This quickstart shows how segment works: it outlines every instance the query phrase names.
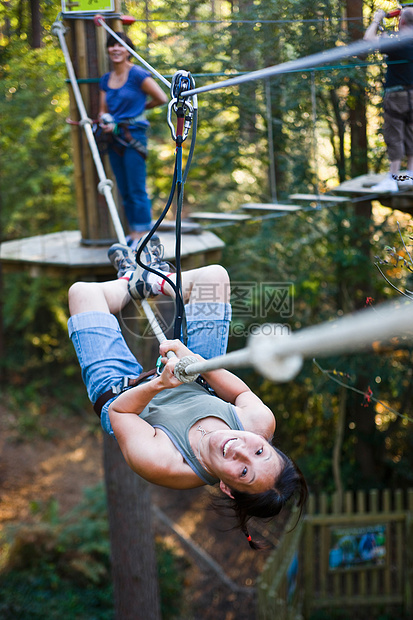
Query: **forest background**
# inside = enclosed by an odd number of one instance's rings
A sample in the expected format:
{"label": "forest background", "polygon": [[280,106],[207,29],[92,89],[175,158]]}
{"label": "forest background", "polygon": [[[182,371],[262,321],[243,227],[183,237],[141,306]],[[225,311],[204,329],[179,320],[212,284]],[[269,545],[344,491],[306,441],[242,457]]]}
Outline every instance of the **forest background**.
{"label": "forest background", "polygon": [[[386,171],[387,162],[381,130],[381,92],[385,66],[380,54],[329,65],[200,95],[199,124],[195,156],[185,188],[185,214],[193,210],[232,210],[246,202],[271,202],[275,198],[284,203],[291,192],[325,192],[347,179],[368,172]],[[257,288],[250,301],[249,312],[235,312],[230,349],[243,348],[249,327],[256,322],[282,322],[297,330],[394,297],[409,295],[412,266],[401,239],[409,245],[410,217],[369,203],[310,210],[214,231],[226,242],[223,261],[234,283],[287,283],[292,296],[293,310],[288,318],[273,304],[263,310]],[[412,433],[413,379],[410,348],[404,348],[307,362],[295,381],[278,386],[248,370],[241,375],[272,409],[278,421],[277,443],[299,463],[313,492],[377,488],[407,488],[413,483]],[[0,205],[1,241],[78,228],[68,113],[68,90],[63,56],[51,29],[61,7],[57,0],[3,0],[0,4],[0,119]],[[394,8],[394,2],[279,0],[200,1],[150,0],[141,3],[124,2],[124,12],[140,19],[127,30],[141,56],[168,78],[179,68],[191,71],[198,86],[239,73],[285,62],[361,38],[373,10]],[[23,273],[2,276],[1,401],[9,409],[23,412],[19,419],[21,432],[42,432],[44,415],[76,415],[88,407],[74,354],[66,333],[68,282],[31,277]],[[172,179],[174,150],[163,109],[151,113],[151,146],[148,164],[148,181],[156,215],[165,205]],[[269,168],[273,158],[277,186],[271,186]],[[378,272],[376,264],[380,265],[397,290]],[[268,128],[273,136],[273,153],[269,153]]]}

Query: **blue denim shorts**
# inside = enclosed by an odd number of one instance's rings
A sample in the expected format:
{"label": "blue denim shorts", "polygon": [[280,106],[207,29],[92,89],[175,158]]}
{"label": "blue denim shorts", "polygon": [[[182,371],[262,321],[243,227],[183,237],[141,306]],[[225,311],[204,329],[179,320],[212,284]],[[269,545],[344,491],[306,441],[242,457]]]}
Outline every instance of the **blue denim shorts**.
{"label": "blue denim shorts", "polygon": [[[94,404],[99,396],[121,381],[123,377],[137,377],[144,369],[132,354],[123,337],[116,317],[110,314],[101,312],[87,312],[72,316],[68,322],[69,336],[73,343],[79,362],[83,379],[90,401]],[[226,353],[231,315],[231,305],[223,303],[197,303],[185,305],[189,349],[207,359]],[[109,419],[108,409],[112,399],[102,407],[101,423],[104,430],[109,434],[113,435]]]}

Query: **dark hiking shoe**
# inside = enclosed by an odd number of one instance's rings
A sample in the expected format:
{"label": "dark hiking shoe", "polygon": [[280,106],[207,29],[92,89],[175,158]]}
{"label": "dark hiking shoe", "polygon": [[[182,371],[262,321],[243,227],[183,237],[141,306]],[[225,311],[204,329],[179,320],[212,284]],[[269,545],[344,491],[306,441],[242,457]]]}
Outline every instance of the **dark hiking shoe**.
{"label": "dark hiking shoe", "polygon": [[124,276],[126,272],[135,270],[137,266],[136,259],[136,253],[127,246],[119,243],[114,243],[108,251],[108,257],[113,266],[117,272],[117,277],[120,278]]}

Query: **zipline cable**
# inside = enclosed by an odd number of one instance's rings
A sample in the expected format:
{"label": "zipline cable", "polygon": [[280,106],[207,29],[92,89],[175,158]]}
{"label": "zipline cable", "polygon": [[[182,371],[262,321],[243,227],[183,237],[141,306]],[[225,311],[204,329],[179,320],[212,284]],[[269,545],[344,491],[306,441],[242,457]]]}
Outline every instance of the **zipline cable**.
{"label": "zipline cable", "polygon": [[[294,19],[261,19],[258,17],[255,19],[214,19],[206,19],[202,20],[192,19],[159,19],[155,18],[147,19],[135,19],[135,23],[167,23],[186,24],[190,23],[199,24],[209,23],[216,24],[251,24],[255,25],[266,24],[295,24],[320,23],[341,22],[345,23],[350,22],[363,22],[363,17],[331,17],[328,19],[324,18]],[[111,15],[107,17],[114,17]]]}
{"label": "zipline cable", "polygon": [[[262,19],[258,17],[254,19],[227,18],[219,19],[177,19],[137,18],[133,17],[133,23],[143,23],[147,24],[156,23],[197,24],[252,24],[255,26],[263,24],[293,24],[320,23],[324,24],[334,22],[340,22],[344,23],[353,22],[365,22],[363,17],[341,17],[330,16],[329,18],[287,19]],[[65,19],[71,19],[94,20],[96,16],[96,12],[90,12],[86,11],[79,13],[61,13],[60,15]],[[130,17],[119,13],[108,13],[104,14],[107,19],[123,19]],[[391,16],[387,14],[387,18],[395,17],[397,15]]]}
{"label": "zipline cable", "polygon": [[273,76],[309,68],[350,57],[367,54],[374,51],[385,52],[394,49],[404,43],[410,42],[413,38],[413,30],[409,29],[409,32],[400,33],[396,38],[380,38],[376,41],[357,41],[349,45],[336,47],[326,51],[320,52],[298,59],[250,72],[221,82],[203,86],[188,91],[183,94],[184,97],[190,97],[200,93],[225,88],[247,82],[261,79],[265,79]]}

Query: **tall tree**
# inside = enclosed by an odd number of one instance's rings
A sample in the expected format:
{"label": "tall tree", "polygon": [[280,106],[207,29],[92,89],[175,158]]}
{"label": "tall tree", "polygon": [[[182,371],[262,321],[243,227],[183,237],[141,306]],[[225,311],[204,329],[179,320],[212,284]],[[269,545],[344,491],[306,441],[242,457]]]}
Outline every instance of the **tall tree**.
{"label": "tall tree", "polygon": [[[350,118],[351,148],[351,176],[354,177],[366,174],[368,170],[367,141],[366,102],[366,81],[365,70],[361,70],[360,79],[351,81],[350,86],[349,100]],[[346,0],[348,27],[350,41],[354,41],[362,39],[364,33],[363,28],[363,0]]]}
{"label": "tall tree", "polygon": [[40,4],[40,0],[30,0],[31,27],[30,37],[31,43],[31,48],[39,48],[41,45],[41,21]]}

